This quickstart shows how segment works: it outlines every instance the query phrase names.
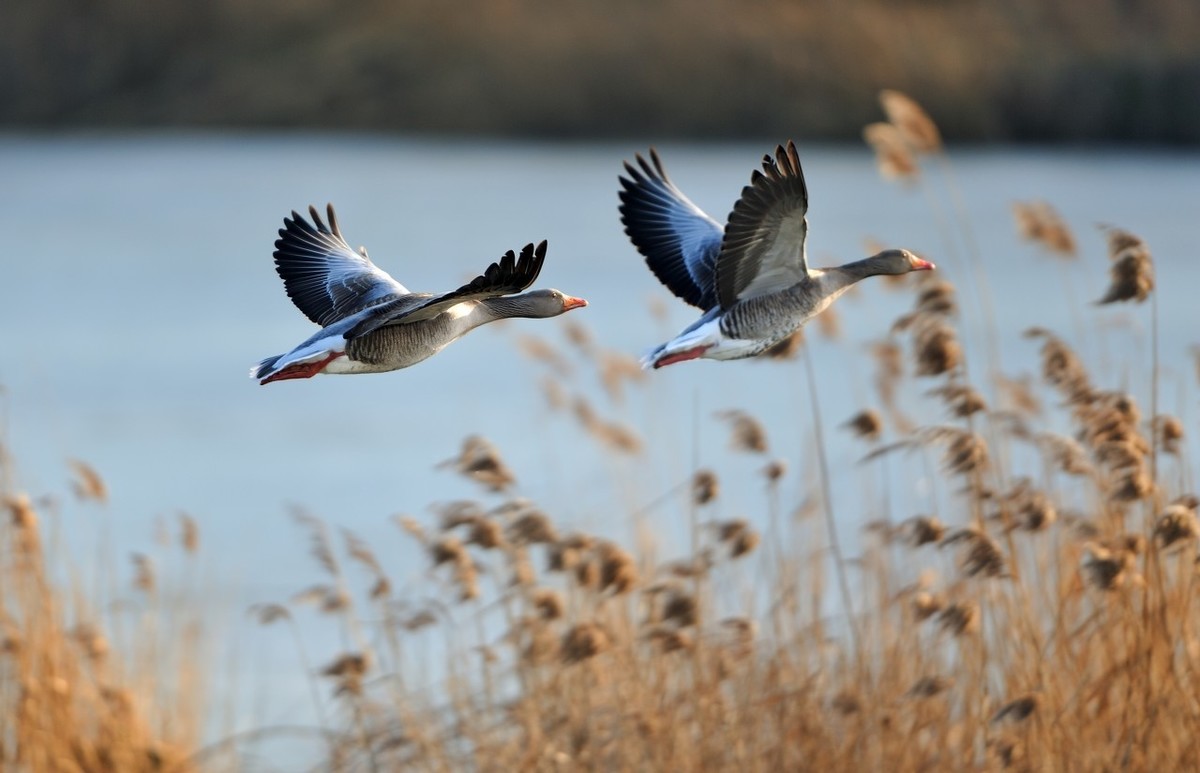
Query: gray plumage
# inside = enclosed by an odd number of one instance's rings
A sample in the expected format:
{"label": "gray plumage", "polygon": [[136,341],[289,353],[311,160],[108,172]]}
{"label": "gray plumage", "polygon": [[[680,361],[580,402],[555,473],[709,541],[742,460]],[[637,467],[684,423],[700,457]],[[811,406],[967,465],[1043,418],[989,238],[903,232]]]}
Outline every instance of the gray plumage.
{"label": "gray plumage", "polygon": [[696,206],[668,178],[658,154],[652,150],[650,163],[638,155],[636,166],[626,163],[621,182],[619,213],[628,235],[657,277],[678,296],[705,311],[697,321],[644,357],[643,365],[654,368],[695,358],[738,359],[758,355],[783,339],[825,308],[854,283],[868,276],[932,269],[934,265],[905,250],[886,250],[870,258],[834,268],[809,269],[806,253],[808,192],[795,144],[791,142],[763,158],[761,171],[755,169],[723,228]]}
{"label": "gray plumage", "polygon": [[520,294],[537,279],[544,262],[547,242],[526,245],[519,255],[510,250],[469,283],[444,294],[413,293],[377,267],[369,259],[364,248],[355,253],[342,236],[332,204],[327,206],[328,226],[313,207],[309,208],[311,223],[296,213],[286,219],[274,252],[276,268],[296,306],[322,329],[286,354],[265,358],[250,373],[263,384],[280,380],[308,378],[319,373],[353,373],[382,372],[404,368],[428,358],[475,327],[508,317],[546,318],[586,305],[585,301],[549,288]]}

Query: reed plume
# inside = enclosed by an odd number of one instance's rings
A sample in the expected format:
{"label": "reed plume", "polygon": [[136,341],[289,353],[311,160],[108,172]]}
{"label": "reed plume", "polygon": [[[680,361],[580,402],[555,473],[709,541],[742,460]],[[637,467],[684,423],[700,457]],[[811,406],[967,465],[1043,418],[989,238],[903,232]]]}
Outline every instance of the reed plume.
{"label": "reed plume", "polygon": [[511,470],[504,461],[495,446],[483,436],[471,435],[464,440],[458,457],[441,462],[437,467],[452,467],[461,474],[480,483],[489,490],[495,492],[503,492],[515,484],[516,480]]}
{"label": "reed plume", "polygon": [[761,423],[745,411],[737,410],[727,410],[716,413],[716,417],[729,423],[731,430],[730,447],[735,450],[753,453],[766,453],[768,446],[766,433]]}
{"label": "reed plume", "polygon": [[886,179],[909,183],[914,181],[920,176],[920,168],[906,141],[903,133],[896,127],[888,123],[873,123],[866,126],[863,131],[863,138],[876,154],[876,164],[881,175]]}
{"label": "reed plume", "polygon": [[942,151],[942,141],[940,132],[935,123],[925,110],[912,98],[897,90],[886,89],[879,92],[879,100],[890,124],[894,126],[908,147],[918,153],[935,153]]}
{"label": "reed plume", "polygon": [[1139,303],[1147,299],[1154,288],[1154,277],[1153,264],[1149,250],[1141,239],[1128,231],[1109,226],[1105,228],[1109,250],[1111,283],[1105,294],[1097,303],[1102,304],[1133,300]]}
{"label": "reed plume", "polygon": [[856,436],[872,442],[876,441],[880,438],[882,431],[882,420],[877,411],[866,409],[854,415],[842,425]]}
{"label": "reed plume", "polygon": [[1012,207],[1019,235],[1023,238],[1033,242],[1044,248],[1047,252],[1058,257],[1069,259],[1077,257],[1077,245],[1073,234],[1056,209],[1044,200],[1030,202],[1015,202]]}

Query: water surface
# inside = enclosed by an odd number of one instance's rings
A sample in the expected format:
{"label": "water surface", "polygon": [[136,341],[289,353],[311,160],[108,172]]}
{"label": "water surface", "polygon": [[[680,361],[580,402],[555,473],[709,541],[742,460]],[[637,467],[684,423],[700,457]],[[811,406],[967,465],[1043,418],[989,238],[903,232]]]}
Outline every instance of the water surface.
{"label": "water surface", "polygon": [[[303,721],[310,716],[294,656],[282,634],[245,628],[239,611],[249,603],[282,600],[321,579],[302,532],[288,520],[294,504],[367,538],[402,588],[428,593],[426,561],[388,518],[404,512],[432,524],[428,504],[482,493],[434,464],[453,455],[465,435],[480,432],[498,445],[519,479],[518,493],[539,502],[560,524],[630,541],[636,511],[687,477],[695,465],[718,468],[726,482],[721,514],[763,521],[762,459],[732,453],[716,410],[746,408],[766,424],[773,457],[788,459],[787,501],[803,501],[815,487],[810,394],[799,363],[689,363],[657,372],[619,404],[605,396],[591,366],[565,342],[564,320],[518,321],[477,331],[419,367],[384,375],[319,378],[260,387],[246,376],[250,364],[304,340],[313,328],[289,302],[270,262],[275,232],[288,211],[333,201],[347,239],[411,289],[436,291],[457,285],[508,249],[545,238],[551,246],[539,284],[588,298],[592,305],[569,316],[589,329],[599,347],[636,356],[690,321],[693,312],[658,285],[624,237],[617,218],[616,175],[641,144],[558,145],[307,136],[0,137],[0,213],[4,290],[0,313],[0,381],[6,393],[5,432],[23,489],[61,495],[63,534],[87,567],[101,522],[110,523],[119,580],[127,582],[126,552],[154,550],[155,525],[186,511],[201,523],[206,592],[229,622],[224,638],[240,654],[230,670],[256,708],[238,723]],[[1005,371],[1033,372],[1036,347],[1019,334],[1034,323],[1060,331],[1081,348],[1109,386],[1146,390],[1148,308],[1086,309],[1108,281],[1100,223],[1118,224],[1145,237],[1158,263],[1165,407],[1191,418],[1189,346],[1195,342],[1194,288],[1200,285],[1200,265],[1194,259],[1200,159],[1196,153],[961,149],[952,156],[990,287]],[[973,368],[986,371],[980,311],[943,187],[908,190],[880,181],[864,147],[800,147],[812,199],[809,255],[818,266],[864,257],[864,237],[923,251],[961,288]],[[848,542],[879,508],[856,463],[865,449],[835,427],[860,408],[874,403],[866,344],[882,337],[912,298],[871,280],[839,304],[843,338],[835,343],[816,336],[812,345],[823,424],[830,448],[835,511]],[[672,178],[701,206],[721,220],[769,142],[714,146],[660,145]],[[644,437],[645,452],[627,457],[601,448],[568,413],[551,411],[541,389],[546,367],[522,355],[516,341],[525,334],[544,338],[573,362],[573,374],[556,379]],[[1033,198],[1054,202],[1077,233],[1083,257],[1063,268],[1017,239],[1010,202]],[[70,501],[67,458],[86,459],[104,476],[112,494],[103,512]],[[899,464],[890,496],[896,518],[931,507],[933,493],[918,467]],[[681,554],[686,512],[671,499],[644,515],[665,559]],[[317,658],[324,660],[345,645],[332,628],[303,617]],[[940,415],[921,387],[904,396],[922,418]],[[667,321],[650,312],[661,301]]]}

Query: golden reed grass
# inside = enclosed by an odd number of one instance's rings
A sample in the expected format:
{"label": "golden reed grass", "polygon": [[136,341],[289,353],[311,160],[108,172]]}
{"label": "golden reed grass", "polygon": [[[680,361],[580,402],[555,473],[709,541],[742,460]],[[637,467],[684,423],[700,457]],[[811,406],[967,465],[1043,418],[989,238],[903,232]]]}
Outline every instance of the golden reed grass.
{"label": "golden reed grass", "polygon": [[[83,578],[71,574],[73,564],[48,545],[43,533],[59,516],[60,503],[47,497],[35,501],[5,485],[0,495],[4,510],[0,531],[0,771],[190,771],[196,769],[188,757],[198,746],[207,702],[200,671],[205,667],[195,613],[170,614],[159,600],[163,584],[149,555],[133,554],[131,582],[121,594],[121,604],[140,611],[125,640],[112,641],[113,631],[122,628],[116,603],[104,608],[95,587],[85,593]],[[81,507],[99,507],[107,501],[107,487],[95,468],[72,460],[73,488]],[[200,538],[193,521],[184,518],[181,539],[168,557],[175,562],[188,561]],[[7,469],[0,480],[12,479]]]}
{"label": "golden reed grass", "polygon": [[[755,519],[724,512],[720,470],[698,469],[677,491],[680,507],[696,508],[700,520],[693,554],[662,561],[652,541],[630,551],[599,535],[565,533],[545,510],[482,485],[489,500],[443,504],[435,531],[408,521],[404,530],[427,546],[439,612],[383,618],[367,642],[443,634],[448,643],[435,689],[385,690],[380,684],[413,683],[416,667],[399,648],[348,652],[353,690],[340,683],[342,669],[325,668],[358,725],[345,725],[332,758],[347,769],[456,769],[887,770],[1185,768],[1200,762],[1194,724],[1200,716],[1200,625],[1193,610],[1200,498],[1152,476],[1147,460],[1153,448],[1186,460],[1185,427],[1171,416],[1144,417],[1135,394],[1103,387],[1064,337],[1045,329],[1030,329],[1029,361],[1040,373],[1039,383],[1001,374],[993,385],[966,382],[958,336],[954,287],[944,282],[910,285],[915,307],[871,353],[881,367],[875,390],[885,407],[900,394],[921,396],[924,416],[949,415],[905,430],[866,407],[842,425],[870,446],[865,459],[891,459],[929,471],[953,508],[869,525],[854,562],[857,640],[825,599],[830,568],[815,522],[805,516],[772,525],[772,539],[795,550],[762,549]],[[732,453],[765,453],[767,428],[746,410],[728,409],[709,418],[728,427]],[[575,373],[603,372],[592,335],[574,329]],[[782,459],[758,470],[772,487],[788,473]],[[358,593],[337,614],[367,619],[356,607]],[[910,366],[895,339],[913,337]],[[921,340],[925,330],[946,331],[940,344]],[[762,507],[769,508],[776,489],[767,487]]]}
{"label": "golden reed grass", "polygon": [[[420,585],[399,591],[389,559],[351,532],[331,532],[319,518],[296,511],[322,579],[284,603],[263,603],[250,610],[258,623],[292,625],[311,691],[327,753],[315,766],[331,770],[1108,770],[1189,769],[1200,765],[1200,616],[1195,608],[1200,499],[1189,489],[1187,428],[1130,388],[1131,373],[1105,384],[1062,334],[1040,327],[1026,331],[1030,377],[999,372],[972,383],[956,288],[941,278],[895,288],[912,295],[912,307],[870,351],[842,351],[875,366],[872,401],[841,424],[864,454],[859,473],[866,488],[891,464],[933,491],[923,512],[868,514],[855,557],[835,568],[815,511],[822,509],[808,458],[755,461],[762,513],[735,512],[726,500],[724,468],[693,469],[667,496],[696,523],[685,555],[666,557],[651,535],[641,531],[632,546],[563,527],[554,514],[515,494],[519,473],[503,457],[504,442],[468,436],[456,457],[439,465],[479,484],[480,498],[436,504],[431,519],[396,518],[398,529],[420,546],[426,570]],[[0,620],[0,768],[37,771],[241,769],[253,760],[253,743],[200,748],[200,678],[172,675],[190,645],[156,633],[158,657],[144,663],[155,680],[193,685],[189,690],[148,691],[120,655],[107,621],[57,583],[43,539],[41,506],[6,489],[0,560],[5,592]],[[564,346],[524,336],[515,343],[536,362],[550,411],[569,411],[591,440],[621,460],[641,454],[646,446],[634,430],[603,416],[646,382],[583,326],[572,325]],[[1150,253],[1139,236],[1109,227],[1110,285],[1103,301],[1145,300],[1155,288]],[[910,104],[888,95],[890,129],[872,131],[881,154],[940,152],[940,144]],[[704,419],[724,426],[733,453],[766,454],[769,428],[748,410],[731,408]],[[341,650],[310,661],[292,607],[312,604],[340,629]],[[131,593],[161,616],[164,559],[137,554],[130,569]],[[1048,251],[1065,254],[1070,230],[1047,205],[1033,208],[1023,232]],[[79,506],[103,506],[108,491],[94,468],[72,463]],[[853,575],[854,619],[848,621],[829,584],[838,567]],[[180,551],[190,557],[201,542],[194,520],[183,516]],[[788,368],[803,339],[797,335],[777,361],[752,367]],[[607,403],[594,405],[581,396],[583,379],[594,379]],[[1157,474],[1157,453],[1182,474]]]}

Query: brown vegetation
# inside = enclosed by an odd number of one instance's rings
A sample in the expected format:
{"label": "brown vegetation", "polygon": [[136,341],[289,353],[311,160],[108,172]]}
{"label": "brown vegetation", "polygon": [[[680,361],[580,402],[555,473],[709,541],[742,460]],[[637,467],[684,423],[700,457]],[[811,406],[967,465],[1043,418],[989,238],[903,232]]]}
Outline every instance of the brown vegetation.
{"label": "brown vegetation", "polygon": [[[0,769],[18,771],[191,771],[189,756],[197,747],[205,715],[203,640],[199,626],[199,605],[169,611],[149,557],[134,554],[131,586],[122,602],[131,612],[105,606],[96,587],[84,592],[84,578],[63,573],[67,569],[53,561],[58,552],[46,547],[45,536],[59,516],[59,503],[48,498],[35,503],[5,484],[0,489],[3,512],[0,516],[0,628]],[[72,461],[77,477],[74,487],[79,498],[101,505],[107,496],[103,480],[91,466]],[[186,519],[175,560],[186,561],[198,538],[194,523]],[[9,480],[12,472],[4,466],[0,480]]]}
{"label": "brown vegetation", "polygon": [[[320,519],[297,511],[324,579],[288,602],[254,607],[259,623],[291,622],[290,605],[312,603],[349,634],[345,651],[296,678],[313,680],[316,707],[331,699],[338,709],[312,734],[327,738],[329,770],[1022,770],[1193,769],[1200,763],[1200,622],[1196,608],[1198,522],[1185,427],[1157,410],[1157,378],[1122,374],[1121,381],[1149,385],[1146,395],[1101,383],[1065,338],[1044,328],[1029,329],[1029,369],[1040,373],[1040,386],[997,372],[980,378],[979,355],[960,336],[956,287],[938,281],[903,286],[914,307],[869,354],[879,365],[873,385],[882,411],[865,408],[844,424],[866,453],[858,472],[865,486],[877,484],[891,463],[923,470],[936,513],[880,515],[866,525],[856,560],[844,562],[812,510],[831,507],[828,485],[796,502],[784,501],[779,483],[791,473],[781,459],[753,467],[763,487],[760,519],[724,512],[720,470],[696,469],[667,495],[691,518],[691,550],[667,561],[649,535],[630,550],[600,535],[568,532],[535,503],[507,493],[520,474],[502,458],[503,445],[473,435],[448,465],[480,486],[481,499],[438,505],[430,526],[405,517],[397,525],[423,548],[429,571],[427,585],[397,597],[386,558],[350,532],[337,542]],[[0,526],[0,767],[22,770],[178,770],[237,767],[235,742],[196,754],[199,696],[193,638],[163,636],[160,581],[149,558],[135,558],[132,592],[146,603],[146,634],[114,648],[106,638],[111,622],[88,614],[96,600],[68,592],[47,569],[39,505],[6,487],[7,516]],[[566,409],[567,378],[613,379],[605,354],[586,329],[569,330],[570,351],[543,340],[535,348],[551,411]],[[1136,261],[1140,271],[1115,300],[1153,300],[1152,260],[1140,237],[1109,228],[1113,261]],[[729,426],[733,451],[760,454],[771,448],[770,431],[748,410],[732,408],[709,419]],[[638,454],[643,445],[613,442],[614,423],[576,405],[575,418],[596,444],[614,454]],[[94,468],[75,462],[75,492],[89,506],[102,503],[107,491]],[[853,575],[853,608],[830,592],[830,579]],[[898,395],[923,395],[921,423],[901,413]],[[182,520],[182,551],[191,555],[200,541],[194,522]],[[416,639],[436,642],[436,679]],[[822,459],[825,451],[818,433],[806,456]],[[788,368],[787,360],[746,367]],[[914,341],[907,358],[898,337]],[[1153,315],[1153,302],[1133,310]]]}
{"label": "brown vegetation", "polygon": [[[1200,6],[1191,0],[1132,3],[1115,0],[993,0],[954,2],[853,0],[842,2],[743,0],[636,2],[493,0],[381,2],[183,0],[165,5],[144,0],[80,3],[69,0],[14,0],[0,29],[0,126],[158,126],[320,128],[552,137],[644,136],[853,138],[876,113],[871,94],[897,86],[922,100],[941,121],[941,129],[951,140],[1115,140],[1197,142],[1200,134]],[[936,138],[901,100],[888,101],[898,126]]]}

